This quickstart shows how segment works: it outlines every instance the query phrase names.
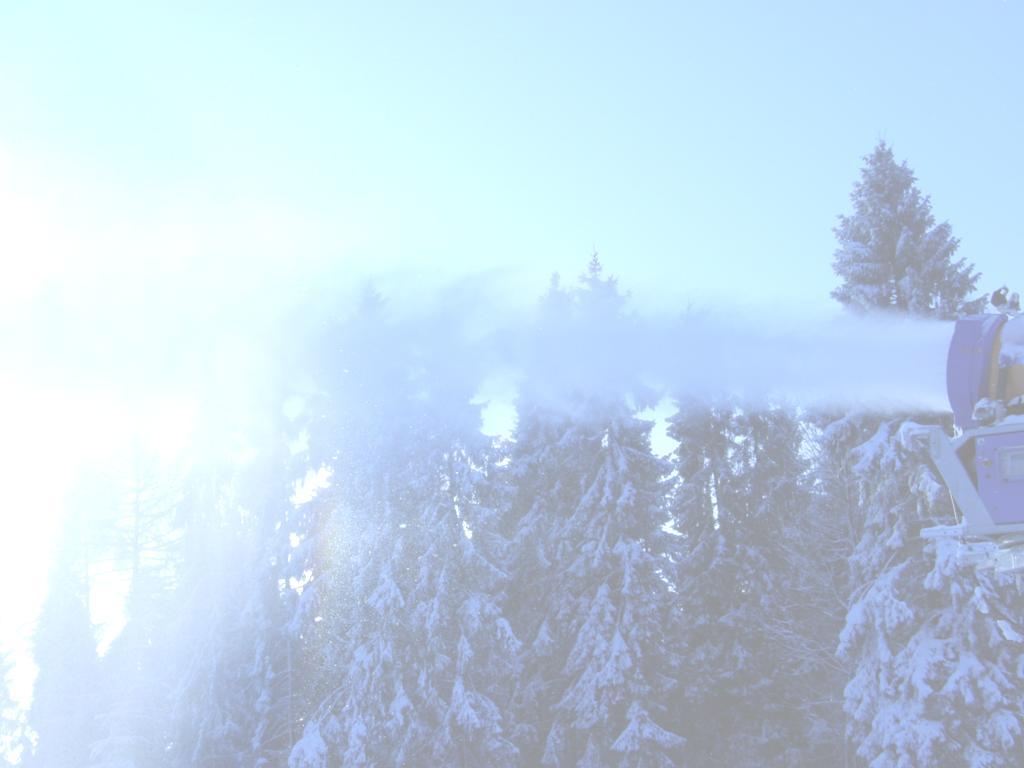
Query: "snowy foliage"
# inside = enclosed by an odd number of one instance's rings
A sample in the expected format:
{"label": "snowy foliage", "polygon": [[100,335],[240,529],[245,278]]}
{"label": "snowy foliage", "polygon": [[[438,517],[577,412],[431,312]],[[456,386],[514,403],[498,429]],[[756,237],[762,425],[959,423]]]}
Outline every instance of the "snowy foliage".
{"label": "snowy foliage", "polygon": [[97,664],[94,635],[85,601],[85,586],[80,576],[73,572],[58,570],[53,581],[53,585],[39,620],[35,637],[34,656],[39,669],[35,685],[29,720],[36,742],[32,754],[24,760],[25,765],[49,768],[80,768],[90,753],[96,732],[96,702]]}
{"label": "snowy foliage", "polygon": [[[831,467],[823,492],[858,514],[848,529],[857,539],[849,557],[848,610],[838,646],[838,658],[849,672],[844,691],[848,745],[871,768],[935,765],[996,766],[1020,764],[1022,722],[1021,595],[1016,584],[964,564],[956,539],[923,540],[917,535],[922,526],[954,523],[947,494],[929,468],[915,435],[918,428],[903,415],[886,420],[852,415],[835,420],[824,432],[822,444],[829,448],[822,468]],[[935,225],[929,199],[920,193],[906,164],[896,165],[891,149],[882,142],[867,159],[852,195],[854,214],[841,217],[835,233],[840,243],[832,265],[844,282],[832,295],[847,306],[860,310],[881,309],[948,318],[981,308],[966,300],[978,280],[972,265],[953,258],[958,245],[947,223]]]}
{"label": "snowy foliage", "polygon": [[1020,624],[1024,602],[1013,580],[977,571],[961,559],[956,539],[921,540],[915,532],[924,522],[952,523],[948,500],[913,443],[905,439],[913,431],[895,422],[886,422],[856,452],[865,521],[864,532],[850,563],[858,585],[839,644],[839,653],[855,671],[845,690],[850,739],[860,757],[872,767],[926,765],[1002,766],[1017,765],[1022,747],[1024,688]]}
{"label": "snowy foliage", "polygon": [[0,654],[0,760],[3,765],[13,764],[13,760],[19,758],[26,746],[23,740],[23,716],[11,695],[9,684],[9,677],[12,665],[7,654]]}
{"label": "snowy foliage", "polygon": [[834,232],[839,243],[832,266],[844,282],[832,295],[843,304],[857,310],[894,310],[950,319],[960,313],[979,276],[965,259],[954,259],[959,244],[948,223],[935,224],[929,199],[918,190],[913,173],[905,163],[896,164],[891,147],[882,142],[865,159],[865,165],[851,195],[853,214],[841,216]]}
{"label": "snowy foliage", "polygon": [[[514,495],[505,524],[513,540],[511,569],[518,578],[511,586],[510,618],[524,645],[523,666],[513,703],[518,741],[527,764],[564,765],[670,765],[684,740],[668,727],[675,650],[665,633],[670,591],[663,572],[667,533],[662,532],[665,465],[650,452],[650,423],[633,418],[621,391],[617,399],[564,397],[570,407],[553,411],[524,397],[520,405],[520,418],[510,458]],[[595,257],[576,291],[564,291],[555,284],[543,303],[549,318],[556,310],[606,329],[621,319],[622,299],[613,280],[603,276]]]}
{"label": "snowy foliage", "polygon": [[732,406],[685,402],[671,422],[670,432],[680,443],[674,455],[678,478],[672,505],[673,527],[679,531],[677,561],[677,623],[685,653],[682,681],[685,687],[687,759],[699,765],[723,760],[732,764],[791,764],[795,759],[786,749],[806,739],[801,718],[796,717],[798,686],[810,663],[805,642],[793,642],[803,631],[802,605],[794,599],[802,585],[802,557],[787,546],[809,508],[798,421],[783,408],[748,410]]}
{"label": "snowy foliage", "polygon": [[[321,647],[314,651],[330,672],[326,688],[300,745],[292,752],[291,765],[316,764],[318,750],[309,748],[311,734],[320,733],[326,747],[322,757],[331,765],[403,764],[490,765],[513,764],[516,752],[506,734],[501,703],[512,680],[518,642],[504,618],[499,601],[505,574],[496,560],[502,542],[493,534],[494,518],[487,443],[479,431],[479,412],[467,403],[471,394],[445,380],[451,374],[443,358],[421,359],[415,337],[400,332],[383,313],[380,302],[371,298],[343,332],[348,342],[344,379],[335,395],[327,392],[324,412],[329,415],[314,434],[317,442],[331,439],[324,431],[352,424],[360,429],[334,436],[339,450],[328,456],[336,475],[345,478],[345,484],[325,495],[321,513],[304,534],[323,556],[315,565],[316,617],[304,615],[305,629],[321,638]],[[382,339],[389,340],[393,354],[383,358],[376,352]]]}

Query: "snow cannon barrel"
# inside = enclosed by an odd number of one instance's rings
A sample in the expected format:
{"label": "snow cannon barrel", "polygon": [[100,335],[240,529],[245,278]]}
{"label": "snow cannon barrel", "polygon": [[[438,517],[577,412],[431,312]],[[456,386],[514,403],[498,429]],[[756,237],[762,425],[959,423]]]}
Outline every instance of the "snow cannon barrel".
{"label": "snow cannon barrel", "polygon": [[947,358],[947,391],[956,426],[963,430],[972,429],[1000,420],[1009,413],[1024,413],[1024,315],[985,314],[961,318],[956,323]]}
{"label": "snow cannon barrel", "polygon": [[951,441],[939,426],[927,427],[929,453],[962,516],[962,530],[968,537],[1012,544],[1019,552],[1024,570],[1024,315],[987,314],[962,318],[956,323],[947,358],[947,389],[955,423],[963,432]]}

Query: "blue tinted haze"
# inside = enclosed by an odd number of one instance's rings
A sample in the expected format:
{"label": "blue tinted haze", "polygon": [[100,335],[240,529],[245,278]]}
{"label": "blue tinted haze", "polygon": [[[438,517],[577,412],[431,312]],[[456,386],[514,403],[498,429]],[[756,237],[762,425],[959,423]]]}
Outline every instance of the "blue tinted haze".
{"label": "blue tinted haze", "polygon": [[979,287],[1021,286],[1019,213],[1024,166],[1022,92],[1024,12],[1020,2],[537,3],[23,2],[0,3],[0,419],[0,482],[6,490],[1,581],[7,585],[0,640],[24,651],[45,582],[58,516],[84,460],[109,462],[140,429],[163,451],[184,443],[193,399],[173,380],[162,393],[152,381],[133,390],[128,371],[166,383],[181,350],[202,341],[224,371],[252,372],[246,348],[231,335],[263,310],[329,276],[383,274],[397,287],[489,270],[511,297],[533,300],[553,270],[575,276],[595,248],[642,305],[780,308],[819,315],[831,311],[833,224],[847,204],[863,156],[882,138],[914,168],[939,220],[949,219],[966,256],[985,274]]}

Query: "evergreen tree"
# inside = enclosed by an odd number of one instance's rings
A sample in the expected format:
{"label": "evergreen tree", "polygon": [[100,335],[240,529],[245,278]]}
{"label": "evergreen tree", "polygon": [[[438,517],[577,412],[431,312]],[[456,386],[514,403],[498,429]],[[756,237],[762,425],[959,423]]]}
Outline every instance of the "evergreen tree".
{"label": "evergreen tree", "polygon": [[108,576],[127,584],[128,592],[123,609],[126,623],[99,662],[96,717],[96,740],[91,751],[90,768],[109,768],[159,766],[165,763],[169,736],[172,682],[167,662],[173,656],[167,646],[167,633],[172,623],[172,590],[181,567],[180,528],[177,517],[180,486],[178,479],[141,450],[137,442],[133,449],[131,476],[120,504],[115,501],[101,513],[107,517],[92,526],[97,532],[91,535],[95,557],[103,562]]}
{"label": "evergreen tree", "polygon": [[726,404],[711,405],[685,400],[670,425],[670,434],[680,442],[675,454],[678,483],[672,500],[673,526],[680,532],[677,575],[679,633],[686,652],[682,678],[685,688],[685,727],[688,760],[698,764],[759,765],[791,765],[808,759],[800,748],[808,735],[799,712],[804,680],[815,673],[813,658],[806,657],[805,610],[797,597],[803,588],[804,553],[794,552],[789,544],[805,521],[810,505],[805,483],[806,468],[800,454],[802,436],[799,422],[783,408],[745,409]]}
{"label": "evergreen tree", "polygon": [[[628,389],[609,390],[608,383],[626,385],[620,377],[590,383],[603,389],[598,395],[551,392],[546,386],[532,393],[528,383],[519,405],[519,419],[510,461],[514,493],[505,528],[514,537],[509,609],[517,635],[524,641],[523,667],[512,704],[517,725],[516,738],[526,765],[649,766],[674,764],[683,740],[670,729],[671,670],[676,663],[670,641],[665,636],[669,589],[664,572],[664,465],[650,451],[650,423],[635,418],[627,403]],[[562,366],[573,367],[573,352],[593,353],[600,348],[600,334],[627,320],[622,313],[624,299],[613,278],[605,278],[595,256],[577,291],[566,292],[554,281],[541,309],[545,338],[564,341]]]}
{"label": "evergreen tree", "polygon": [[168,629],[173,657],[168,660],[175,673],[168,750],[168,757],[173,765],[230,766],[252,765],[249,753],[251,705],[245,653],[250,628],[241,619],[253,562],[247,538],[235,516],[242,515],[225,488],[218,488],[203,496],[203,509],[188,513],[192,518],[186,528],[187,548],[171,623]]}
{"label": "evergreen tree", "polygon": [[799,679],[803,689],[801,708],[807,717],[806,764],[851,764],[852,751],[847,740],[843,690],[853,673],[850,660],[836,657],[836,641],[845,624],[852,594],[859,577],[851,572],[850,560],[863,534],[864,520],[860,506],[858,480],[853,468],[859,462],[854,450],[873,435],[884,418],[875,414],[856,412],[843,416],[832,413],[819,412],[806,415],[803,422],[809,436],[805,443],[812,472],[811,504],[808,513],[786,541],[801,562],[799,588],[794,597],[804,608],[796,645],[804,644],[808,672]]}
{"label": "evergreen tree", "polygon": [[967,302],[968,295],[974,290],[979,276],[965,259],[954,259],[959,244],[947,222],[935,224],[930,199],[918,190],[914,174],[905,163],[896,164],[891,147],[881,141],[864,160],[861,176],[851,194],[853,214],[840,216],[834,231],[839,244],[834,256],[833,268],[843,282],[831,295],[844,305],[856,310],[894,310],[918,315],[951,318],[975,305]]}
{"label": "evergreen tree", "polygon": [[284,764],[298,730],[298,714],[293,711],[292,659],[286,595],[289,542],[288,515],[292,490],[291,471],[281,411],[282,393],[274,389],[259,404],[261,432],[248,436],[258,450],[244,463],[209,457],[188,483],[180,514],[184,522],[183,559],[169,628],[168,660],[175,678],[167,755],[173,765],[208,766],[263,766]]}
{"label": "evergreen tree", "polygon": [[341,338],[342,381],[333,387],[312,441],[344,483],[323,496],[308,530],[308,546],[321,554],[312,580],[316,590],[314,620],[321,646],[316,656],[330,683],[290,758],[291,766],[396,764],[511,765],[516,753],[505,732],[501,702],[512,677],[516,642],[497,602],[505,576],[497,562],[486,443],[479,431],[479,409],[468,404],[477,384],[471,376],[452,380],[453,372],[465,374],[464,345],[449,333],[433,333],[453,325],[421,321],[420,328],[397,327],[384,316],[380,298],[370,295]]}
{"label": "evergreen tree", "polygon": [[126,607],[127,623],[99,663],[97,695],[96,737],[91,751],[90,768],[145,768],[165,765],[168,740],[169,713],[172,709],[170,694],[173,687],[166,664],[169,655],[164,634],[169,624],[167,613],[168,595],[161,584],[148,589],[138,577],[134,582]]}
{"label": "evergreen tree", "polygon": [[[933,413],[869,418],[852,415],[826,429],[826,434],[845,433],[841,441],[851,450],[844,477],[832,477],[832,491],[856,490],[856,544],[849,558],[849,607],[838,653],[850,676],[845,689],[848,743],[871,766],[935,764],[952,765],[1008,765],[1018,761],[1021,689],[1018,670],[1008,662],[1020,637],[1011,617],[1019,616],[1019,596],[1004,580],[978,573],[958,562],[951,542],[925,543],[917,536],[920,526],[952,522],[947,496],[927,468],[927,458],[913,442],[914,427],[907,417],[929,422],[943,421]],[[946,319],[981,307],[966,300],[978,279],[971,264],[953,258],[958,244],[946,224],[934,225],[928,199],[921,196],[906,165],[895,165],[891,150],[882,143],[868,159],[853,193],[854,215],[840,218],[835,268],[845,283],[832,294],[845,305],[858,309],[880,308]]]}
{"label": "evergreen tree", "polygon": [[840,641],[839,652],[855,672],[845,689],[850,739],[860,757],[873,767],[913,765],[1009,766],[1018,764],[1024,735],[1024,677],[1019,662],[1024,633],[1020,618],[1024,602],[1012,579],[975,571],[958,556],[958,541],[923,541],[917,532],[924,525],[953,523],[947,495],[928,467],[911,422],[888,421],[857,451],[864,532],[850,563],[861,587],[854,597]]}
{"label": "evergreen tree", "polygon": [[9,656],[5,653],[0,655],[0,760],[5,765],[13,765],[24,750],[26,745],[23,739],[23,725],[21,712],[10,691],[9,682],[12,666]]}
{"label": "evergreen tree", "polygon": [[26,765],[54,768],[80,768],[88,762],[96,732],[95,712],[96,708],[97,661],[95,640],[87,606],[87,588],[80,569],[73,567],[72,549],[66,546],[61,553],[39,619],[34,640],[34,657],[38,670],[28,722],[36,740],[32,755],[25,760]]}

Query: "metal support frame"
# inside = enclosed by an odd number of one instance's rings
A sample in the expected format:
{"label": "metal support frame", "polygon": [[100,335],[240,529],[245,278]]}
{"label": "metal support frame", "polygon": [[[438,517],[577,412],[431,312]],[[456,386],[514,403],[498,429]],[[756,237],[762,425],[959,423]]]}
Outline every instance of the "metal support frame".
{"label": "metal support frame", "polygon": [[932,461],[950,492],[956,505],[963,515],[962,533],[969,538],[1000,538],[1008,536],[1024,536],[1024,524],[997,524],[993,520],[968,473],[957,454],[957,449],[966,442],[981,435],[1000,434],[1024,431],[1024,424],[1012,424],[968,431],[953,441],[948,438],[942,428],[937,426],[922,427],[927,434],[927,448]]}

